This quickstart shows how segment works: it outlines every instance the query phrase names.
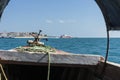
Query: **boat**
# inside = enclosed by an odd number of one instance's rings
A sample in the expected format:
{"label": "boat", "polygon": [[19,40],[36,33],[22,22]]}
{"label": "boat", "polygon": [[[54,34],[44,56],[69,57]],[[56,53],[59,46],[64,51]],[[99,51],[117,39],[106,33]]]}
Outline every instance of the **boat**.
{"label": "boat", "polygon": [[63,34],[65,35],[61,35],[60,38],[73,38],[71,36],[67,35]]}
{"label": "boat", "polygon": [[[120,5],[120,1],[118,0],[95,0],[100,8],[104,16],[107,28],[107,45],[106,56],[104,59],[102,56],[98,55],[91,55],[75,54],[63,52],[58,50],[58,53],[54,53],[54,51],[49,53],[50,52],[33,52],[13,51],[0,51],[0,79],[3,80],[33,80],[37,79],[42,80],[120,80],[120,64],[115,63],[107,61],[109,49],[109,31],[112,30],[119,30],[120,28],[120,8],[119,10]],[[2,13],[4,8],[5,8],[7,2],[9,2],[9,0],[0,0],[0,3],[5,3],[1,5],[0,6],[0,14]],[[42,45],[44,44],[34,43],[37,44]]]}

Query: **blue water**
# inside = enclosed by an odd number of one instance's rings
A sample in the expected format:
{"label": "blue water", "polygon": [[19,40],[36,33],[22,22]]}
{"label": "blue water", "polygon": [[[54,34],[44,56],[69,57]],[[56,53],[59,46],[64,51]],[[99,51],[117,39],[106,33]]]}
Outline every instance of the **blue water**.
{"label": "blue water", "polygon": [[[45,44],[53,47],[57,49],[62,50],[73,53],[78,54],[92,54],[105,56],[106,50],[106,39],[104,38],[79,38],[63,39],[51,38],[49,39],[47,40],[49,41],[42,40]],[[110,47],[108,60],[113,62],[120,63],[120,38],[111,38],[110,41]],[[26,41],[30,39],[26,38],[24,39],[18,38],[18,39],[16,38],[14,39],[0,39],[0,49],[3,50],[8,50],[19,46],[23,46],[27,45]]]}

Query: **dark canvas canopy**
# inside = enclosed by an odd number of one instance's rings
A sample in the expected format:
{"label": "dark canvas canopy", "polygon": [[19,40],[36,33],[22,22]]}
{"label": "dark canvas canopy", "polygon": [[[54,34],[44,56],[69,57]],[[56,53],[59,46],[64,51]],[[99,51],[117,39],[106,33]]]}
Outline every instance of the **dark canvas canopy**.
{"label": "dark canvas canopy", "polygon": [[0,19],[1,17],[3,12],[5,8],[10,0],[0,0]]}
{"label": "dark canvas canopy", "polygon": [[120,0],[96,0],[96,1],[100,8],[102,12],[106,22],[107,28],[107,30],[120,30]]}

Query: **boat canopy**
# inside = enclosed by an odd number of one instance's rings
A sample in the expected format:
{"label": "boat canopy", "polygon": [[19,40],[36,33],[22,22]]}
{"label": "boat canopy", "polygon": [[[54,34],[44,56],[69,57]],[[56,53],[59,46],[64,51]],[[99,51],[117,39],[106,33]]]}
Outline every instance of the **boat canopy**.
{"label": "boat canopy", "polygon": [[107,29],[108,31],[113,30],[120,30],[120,0],[95,0],[100,8],[102,12],[106,23]]}
{"label": "boat canopy", "polygon": [[0,0],[0,19],[1,17],[3,12],[5,8],[10,0]]}

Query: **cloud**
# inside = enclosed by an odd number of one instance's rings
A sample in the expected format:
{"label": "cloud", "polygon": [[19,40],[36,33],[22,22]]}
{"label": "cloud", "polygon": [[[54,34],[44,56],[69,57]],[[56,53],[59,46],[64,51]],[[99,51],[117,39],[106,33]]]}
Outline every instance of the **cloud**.
{"label": "cloud", "polygon": [[49,24],[56,23],[62,24],[67,23],[67,24],[70,23],[76,23],[78,21],[74,20],[61,20],[63,19],[57,20],[53,20],[55,21],[48,19],[44,21]]}
{"label": "cloud", "polygon": [[59,20],[59,23],[65,23],[65,21],[63,20]]}
{"label": "cloud", "polygon": [[58,22],[62,24],[65,23],[76,23],[78,21],[74,20],[59,20]]}
{"label": "cloud", "polygon": [[51,20],[45,20],[47,21],[45,22],[50,24],[54,22]]}

